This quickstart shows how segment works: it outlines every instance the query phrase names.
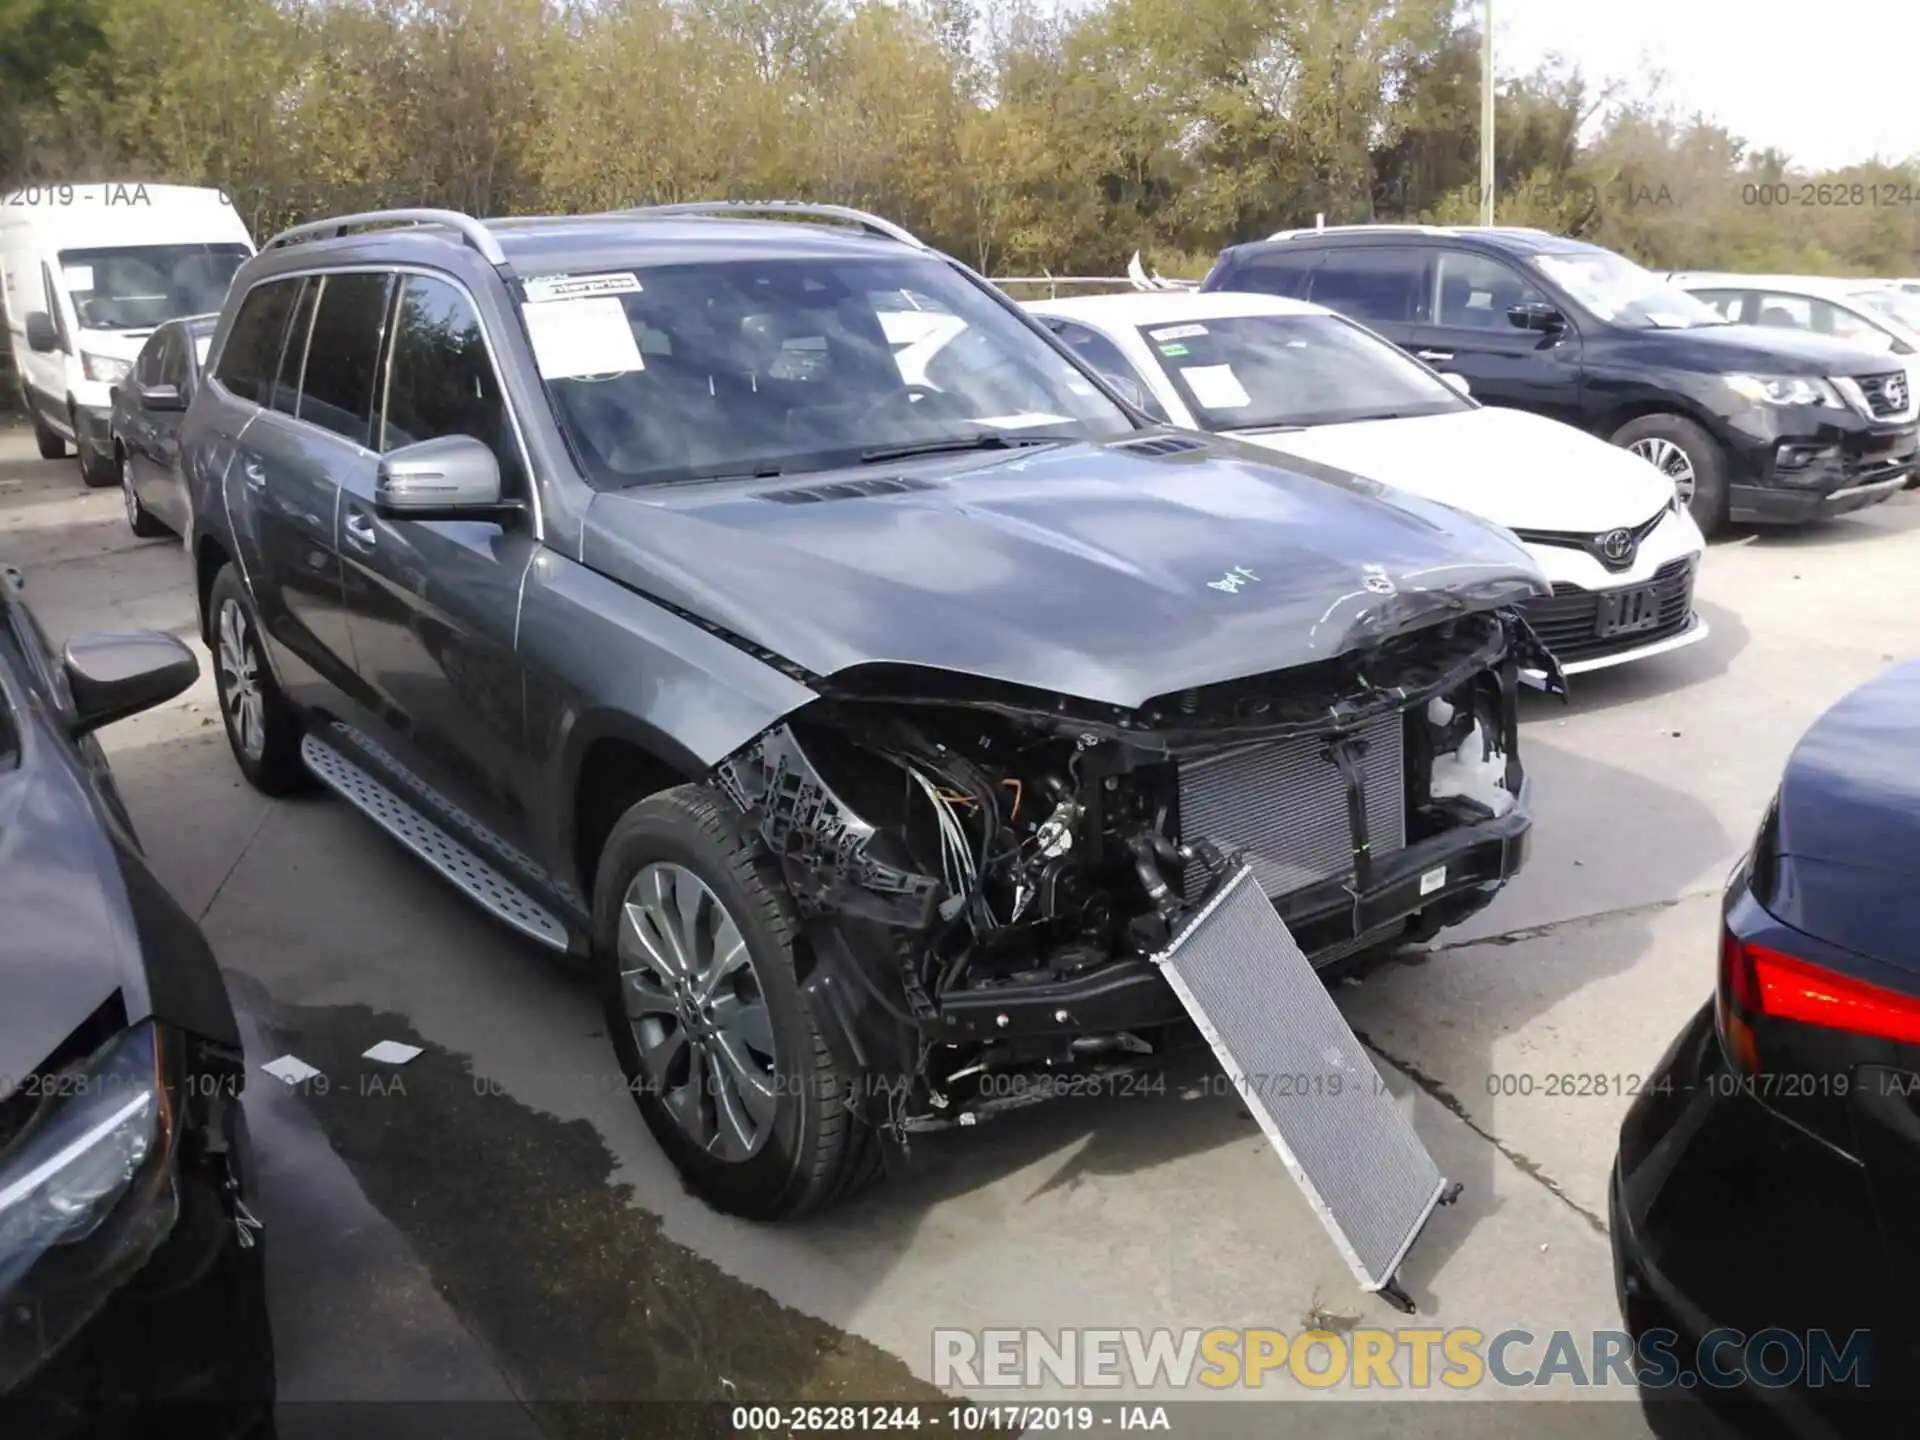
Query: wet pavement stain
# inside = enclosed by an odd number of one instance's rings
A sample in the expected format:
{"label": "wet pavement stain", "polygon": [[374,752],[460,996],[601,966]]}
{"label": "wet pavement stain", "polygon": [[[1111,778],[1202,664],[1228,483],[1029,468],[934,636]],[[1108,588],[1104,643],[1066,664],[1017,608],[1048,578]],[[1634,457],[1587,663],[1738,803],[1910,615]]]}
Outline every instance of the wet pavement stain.
{"label": "wet pavement stain", "polygon": [[[279,1006],[262,1021],[280,1051],[294,1053],[325,1076],[295,1088],[367,1196],[414,1248],[442,1296],[486,1344],[547,1435],[565,1440],[618,1436],[710,1433],[720,1410],[735,1404],[944,1402],[948,1398],[879,1348],[790,1308],[663,1235],[658,1218],[632,1204],[630,1187],[613,1181],[614,1158],[588,1122],[555,1120],[476,1078],[467,1058],[435,1047],[398,1017],[359,1006],[308,1008]],[[421,1055],[397,1068],[364,1059],[360,1053],[378,1039],[421,1046]],[[695,1411],[659,1402],[710,1402]]]}

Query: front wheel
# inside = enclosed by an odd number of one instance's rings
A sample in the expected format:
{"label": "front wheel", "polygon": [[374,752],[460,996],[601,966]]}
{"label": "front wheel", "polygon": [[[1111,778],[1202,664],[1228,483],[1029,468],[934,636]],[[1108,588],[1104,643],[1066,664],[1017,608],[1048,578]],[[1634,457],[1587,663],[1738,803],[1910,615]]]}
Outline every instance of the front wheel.
{"label": "front wheel", "polygon": [[32,416],[33,433],[40,458],[48,460],[66,459],[67,445],[65,440],[48,426],[36,410]]}
{"label": "front wheel", "polygon": [[1662,413],[1639,417],[1616,431],[1611,440],[1648,461],[1668,477],[1704,535],[1710,538],[1725,527],[1728,513],[1727,462],[1721,446],[1698,423],[1678,415]]}
{"label": "front wheel", "polygon": [[235,567],[229,563],[215,578],[209,598],[217,700],[233,756],[252,787],[270,796],[288,795],[307,788],[308,774],[298,752],[302,729],[298,714],[279,689],[262,653],[256,621]]}
{"label": "front wheel", "polygon": [[717,1210],[761,1221],[790,1218],[835,1200],[874,1173],[878,1137],[848,1108],[849,1087],[828,1052],[799,988],[793,948],[798,918],[777,869],[725,799],[702,786],[685,785],[639,801],[617,820],[603,851],[595,885],[593,960],[607,1026],[629,1088],[649,1129],[695,1193]]}

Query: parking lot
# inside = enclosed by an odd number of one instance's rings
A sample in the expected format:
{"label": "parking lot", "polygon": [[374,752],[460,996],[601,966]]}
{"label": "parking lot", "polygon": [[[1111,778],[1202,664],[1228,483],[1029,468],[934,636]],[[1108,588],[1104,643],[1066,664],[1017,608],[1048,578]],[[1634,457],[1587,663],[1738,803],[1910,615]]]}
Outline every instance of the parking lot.
{"label": "parking lot", "polygon": [[[298,1092],[252,1077],[285,1400],[412,1399],[884,1398],[925,1393],[935,1327],[1339,1327],[1404,1323],[1384,1304],[1362,1294],[1240,1101],[1213,1088],[1057,1106],[914,1146],[899,1175],[861,1201],[791,1228],[757,1228],[716,1215],[685,1194],[624,1095],[596,1004],[582,977],[491,924],[347,806],[321,798],[272,803],[242,783],[221,732],[203,652],[202,680],[180,700],[103,733],[153,866],[209,933],[263,1061],[290,1051],[328,1077]],[[1337,994],[1462,1199],[1438,1213],[1401,1272],[1425,1325],[1584,1332],[1618,1324],[1604,1221],[1614,1134],[1633,1087],[1713,984],[1718,897],[1801,730],[1835,699],[1919,647],[1920,491],[1799,533],[1739,533],[1709,548],[1698,593],[1708,641],[1636,666],[1575,678],[1571,703],[1529,696],[1522,729],[1537,818],[1531,864],[1490,909],[1419,954]],[[149,625],[190,636],[194,606],[179,541],[134,539],[115,490],[83,491],[73,461],[41,462],[20,430],[0,432],[0,558],[27,572],[27,596],[56,640],[86,629]],[[359,1053],[389,1038],[425,1048],[403,1069],[379,1073]],[[485,1422],[508,1434],[531,1422],[502,1405]],[[1553,1389],[1554,1399],[1623,1401],[1623,1392]],[[592,1411],[567,1411],[547,1425],[587,1434]]]}

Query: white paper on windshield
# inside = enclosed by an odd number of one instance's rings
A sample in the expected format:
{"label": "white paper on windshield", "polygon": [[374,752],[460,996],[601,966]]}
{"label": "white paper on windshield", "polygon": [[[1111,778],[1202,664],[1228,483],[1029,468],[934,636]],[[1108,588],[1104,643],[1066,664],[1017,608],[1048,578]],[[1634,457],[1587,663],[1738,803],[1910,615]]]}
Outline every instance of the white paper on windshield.
{"label": "white paper on windshield", "polygon": [[547,380],[643,371],[644,361],[618,296],[528,302],[523,308],[539,372]]}
{"label": "white paper on windshield", "polygon": [[524,285],[528,302],[540,302],[634,293],[642,293],[642,287],[636,276],[628,271],[584,276],[562,275],[533,277],[525,280]]}
{"label": "white paper on windshield", "polygon": [[210,351],[212,336],[207,335],[198,338],[196,342],[197,363],[204,366]]}
{"label": "white paper on windshield", "polygon": [[1029,412],[1008,415],[980,418],[976,423],[1002,429],[1024,429],[1046,424],[1071,423],[1069,417],[1053,414]]}
{"label": "white paper on windshield", "polygon": [[89,266],[70,266],[63,269],[63,277],[69,290],[77,292],[91,292],[94,287],[93,267]]}
{"label": "white paper on windshield", "polygon": [[1158,342],[1172,341],[1203,336],[1209,333],[1206,326],[1201,324],[1185,324],[1157,329],[1150,332],[1152,338]]}
{"label": "white paper on windshield", "polygon": [[1210,410],[1228,410],[1248,407],[1253,403],[1250,395],[1236,377],[1229,364],[1182,367],[1180,373],[1200,407]]}

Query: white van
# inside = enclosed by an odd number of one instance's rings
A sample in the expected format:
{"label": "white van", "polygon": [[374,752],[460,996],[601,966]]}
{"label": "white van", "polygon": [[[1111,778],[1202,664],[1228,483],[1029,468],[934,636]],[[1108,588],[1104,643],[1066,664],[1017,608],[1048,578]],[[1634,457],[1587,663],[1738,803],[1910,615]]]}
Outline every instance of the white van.
{"label": "white van", "polygon": [[217,189],[139,183],[55,184],[19,188],[0,198],[0,289],[13,361],[42,457],[59,459],[72,441],[87,485],[116,483],[109,432],[112,388],[126,375],[146,338],[167,319],[219,310],[234,272],[255,252],[251,235],[227,196]]}

